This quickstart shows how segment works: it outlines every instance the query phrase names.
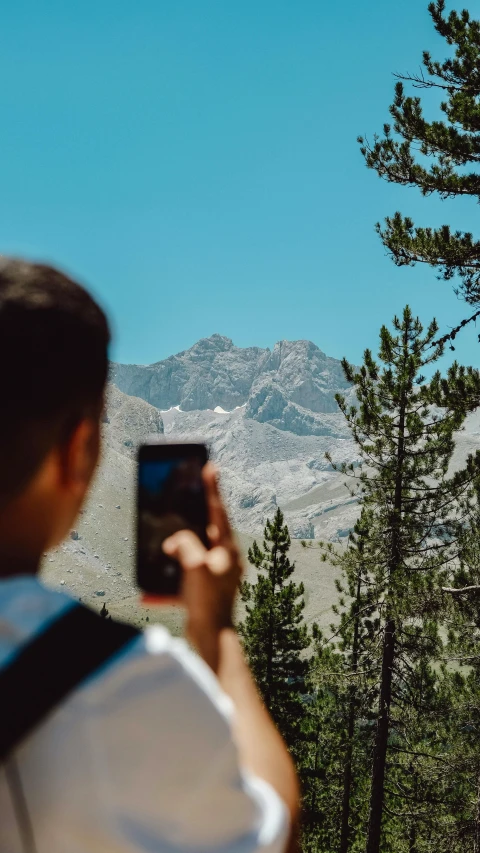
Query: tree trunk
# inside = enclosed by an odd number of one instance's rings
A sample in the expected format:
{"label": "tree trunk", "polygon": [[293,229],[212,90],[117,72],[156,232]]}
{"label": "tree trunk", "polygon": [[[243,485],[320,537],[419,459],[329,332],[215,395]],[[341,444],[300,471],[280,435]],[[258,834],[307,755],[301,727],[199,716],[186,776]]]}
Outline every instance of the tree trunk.
{"label": "tree trunk", "polygon": [[392,686],[392,672],[395,650],[395,623],[391,619],[386,623],[383,650],[380,702],[379,713],[374,753],[367,847],[367,853],[379,853],[381,828],[383,812],[385,772],[388,740]]}
{"label": "tree trunk", "polygon": [[477,796],[475,812],[474,842],[474,846],[473,849],[474,853],[480,853],[480,775],[477,781]]}
{"label": "tree trunk", "polygon": [[348,853],[350,828],[350,804],[352,777],[352,765],[353,743],[355,716],[355,708],[353,703],[350,703],[347,736],[347,743],[345,757],[343,788],[341,834],[339,853]]}
{"label": "tree trunk", "polygon": [[[411,819],[409,835],[409,853],[418,853],[417,842],[417,826],[415,814],[412,814]],[[413,803],[416,803],[418,792],[418,775],[415,771],[413,765],[410,765],[410,771],[413,775],[414,780],[413,789]],[[412,803],[412,810],[414,807]]]}
{"label": "tree trunk", "polygon": [[[345,754],[343,788],[341,834],[339,853],[348,853],[350,828],[350,805],[352,781],[352,767],[353,745],[356,711],[356,688],[353,682],[350,691],[347,731],[347,741]],[[360,609],[361,579],[361,573],[359,572],[357,581],[356,600],[356,610],[352,648],[352,674],[358,670],[358,656]]]}
{"label": "tree trunk", "polygon": [[318,721],[316,730],[315,741],[315,754],[313,770],[314,770],[314,774],[313,778],[314,780],[311,800],[310,807],[310,824],[315,822],[314,816],[316,805],[317,788],[316,783],[318,767],[318,750],[320,738],[320,724]]}
{"label": "tree trunk", "polygon": [[[383,813],[386,761],[390,723],[390,712],[392,692],[393,665],[395,658],[395,622],[387,608],[383,646],[379,714],[375,741],[366,853],[380,853],[380,844]],[[388,571],[388,581],[389,587],[401,560],[400,530],[401,532],[405,441],[406,399],[406,389],[403,385],[400,397],[399,410],[398,438],[396,452],[395,490],[391,527],[392,535]],[[406,327],[403,334],[403,348],[405,364],[408,357],[408,331]]]}
{"label": "tree trunk", "polygon": [[409,853],[417,853],[416,836],[416,825],[414,821],[412,821],[410,829],[409,840]]}
{"label": "tree trunk", "polygon": [[[273,606],[273,601],[269,613],[269,625],[267,645],[267,662],[266,687],[264,699],[266,706],[271,713],[272,686],[273,680],[273,666],[274,644]],[[277,553],[275,544],[272,549],[273,568],[272,569],[272,598],[274,597],[277,580]]]}

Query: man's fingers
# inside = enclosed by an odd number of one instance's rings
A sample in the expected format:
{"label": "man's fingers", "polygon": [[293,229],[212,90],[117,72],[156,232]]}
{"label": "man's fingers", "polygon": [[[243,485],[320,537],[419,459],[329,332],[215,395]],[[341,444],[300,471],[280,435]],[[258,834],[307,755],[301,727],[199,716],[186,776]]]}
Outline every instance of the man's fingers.
{"label": "man's fingers", "polygon": [[176,559],[181,565],[186,570],[198,568],[205,565],[207,553],[207,550],[198,537],[191,530],[183,530],[174,534],[165,540],[163,544],[163,549],[166,554]]}
{"label": "man's fingers", "polygon": [[208,568],[213,574],[218,576],[226,574],[233,569],[237,570],[239,579],[241,574],[240,562],[235,551],[222,546],[217,546],[208,551],[203,544],[193,532],[188,530],[183,530],[174,534],[164,541],[163,549],[166,554],[176,559],[185,570],[194,570],[200,568]]}
{"label": "man's fingers", "polygon": [[225,548],[221,546],[218,546],[209,551],[206,559],[206,563],[212,574],[219,575],[226,574],[232,567],[232,560],[230,552]]}
{"label": "man's fingers", "polygon": [[207,527],[207,535],[210,543],[212,547],[218,544],[220,540],[220,532],[216,524],[209,523]]}
{"label": "man's fingers", "polygon": [[219,540],[224,542],[232,536],[229,520],[223,504],[218,485],[217,468],[209,461],[204,467],[202,473],[208,504],[211,524],[217,527],[219,534]]}

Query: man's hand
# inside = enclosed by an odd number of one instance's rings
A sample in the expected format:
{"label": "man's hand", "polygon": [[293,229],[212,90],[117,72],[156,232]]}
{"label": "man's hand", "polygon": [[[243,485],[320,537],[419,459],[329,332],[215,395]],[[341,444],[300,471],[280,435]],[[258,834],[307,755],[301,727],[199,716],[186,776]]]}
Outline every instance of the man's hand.
{"label": "man's hand", "polygon": [[164,552],[179,561],[183,570],[181,599],[187,611],[187,636],[214,671],[218,670],[218,636],[221,631],[232,626],[234,601],[241,575],[240,557],[219,491],[216,470],[212,463],[207,463],[203,470],[203,477],[209,513],[208,535],[212,546],[209,551],[193,532],[188,530],[180,531],[164,541],[163,548]]}
{"label": "man's hand", "polygon": [[209,511],[210,524],[208,534],[212,546],[209,551],[191,531],[181,531],[168,538],[163,545],[165,552],[179,561],[184,571],[182,597],[188,613],[187,635],[203,658],[215,672],[223,689],[233,700],[236,710],[234,728],[240,765],[270,784],[288,806],[292,829],[288,848],[289,853],[297,850],[295,835],[299,809],[299,788],[293,762],[261,699],[243,655],[240,643],[232,626],[234,600],[241,574],[239,554],[219,492],[215,467],[208,462],[203,473]]}

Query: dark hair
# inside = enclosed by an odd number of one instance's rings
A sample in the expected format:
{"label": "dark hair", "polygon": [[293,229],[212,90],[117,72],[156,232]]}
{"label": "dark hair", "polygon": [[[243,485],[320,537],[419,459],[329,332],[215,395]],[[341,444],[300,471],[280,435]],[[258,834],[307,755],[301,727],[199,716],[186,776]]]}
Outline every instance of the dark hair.
{"label": "dark hair", "polygon": [[85,289],[57,270],[47,265],[0,257],[0,506],[20,491],[32,477],[49,451],[58,443],[65,440],[83,417],[100,417],[104,388],[108,374],[108,346],[110,339],[108,323],[104,313]]}

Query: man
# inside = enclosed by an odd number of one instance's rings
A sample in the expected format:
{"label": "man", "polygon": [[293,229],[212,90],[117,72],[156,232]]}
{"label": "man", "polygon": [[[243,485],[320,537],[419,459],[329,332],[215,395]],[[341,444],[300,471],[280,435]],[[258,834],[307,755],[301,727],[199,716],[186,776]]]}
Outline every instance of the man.
{"label": "man", "polygon": [[[240,574],[239,559],[219,493],[214,468],[208,464],[204,475],[210,511],[210,551],[190,531],[179,532],[165,542],[164,549],[181,562],[184,570],[183,602],[187,612],[187,637],[198,653],[157,625],[127,643],[99,669],[78,684],[18,743],[0,767],[0,852],[72,853],[146,851],[150,853],[282,851],[292,844],[298,809],[297,781],[290,757],[258,696],[232,626],[232,607]],[[58,544],[72,527],[86,495],[99,455],[104,387],[107,379],[109,328],[102,312],[85,290],[52,267],[4,259],[0,263],[0,583],[0,685],[2,675],[73,606],[72,598],[45,588],[36,577],[42,552]],[[83,641],[80,635],[70,649],[78,658]],[[6,724],[0,701],[0,728]]]}

